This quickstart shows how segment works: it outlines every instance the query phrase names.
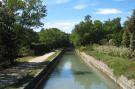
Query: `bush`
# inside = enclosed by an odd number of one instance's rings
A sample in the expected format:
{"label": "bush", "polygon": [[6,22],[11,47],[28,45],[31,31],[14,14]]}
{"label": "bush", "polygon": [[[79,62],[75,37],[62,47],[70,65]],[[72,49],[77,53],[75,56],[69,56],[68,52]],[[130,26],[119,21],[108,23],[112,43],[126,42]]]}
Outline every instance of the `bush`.
{"label": "bush", "polygon": [[119,76],[126,73],[128,68],[128,65],[126,61],[124,60],[113,60],[110,64],[109,66],[113,69],[113,73],[117,76]]}
{"label": "bush", "polygon": [[87,48],[84,46],[82,46],[78,49],[81,51],[85,51]]}
{"label": "bush", "polygon": [[103,39],[101,40],[100,41],[101,46],[102,45],[106,45],[108,43],[107,39]]}
{"label": "bush", "polygon": [[109,45],[115,46],[116,44],[114,43],[116,43],[114,39],[110,39],[109,41]]}

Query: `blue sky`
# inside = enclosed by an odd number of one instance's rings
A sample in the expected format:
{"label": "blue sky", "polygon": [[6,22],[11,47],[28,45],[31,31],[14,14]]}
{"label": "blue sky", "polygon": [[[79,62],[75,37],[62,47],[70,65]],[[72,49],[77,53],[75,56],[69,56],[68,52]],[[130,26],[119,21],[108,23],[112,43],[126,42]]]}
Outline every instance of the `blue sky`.
{"label": "blue sky", "polygon": [[130,16],[132,12],[133,9],[135,9],[135,0],[43,0],[44,4],[47,5],[47,17],[44,18],[43,21],[45,23],[44,27],[46,28],[50,28],[55,27],[60,29],[65,32],[70,33],[74,27],[74,25],[78,23],[84,19],[84,16],[89,15],[87,14],[91,15],[93,20],[97,19],[103,21],[104,21],[110,18],[111,19],[115,18],[116,17],[121,17],[122,21],[120,22],[124,22],[127,18],[127,16]]}

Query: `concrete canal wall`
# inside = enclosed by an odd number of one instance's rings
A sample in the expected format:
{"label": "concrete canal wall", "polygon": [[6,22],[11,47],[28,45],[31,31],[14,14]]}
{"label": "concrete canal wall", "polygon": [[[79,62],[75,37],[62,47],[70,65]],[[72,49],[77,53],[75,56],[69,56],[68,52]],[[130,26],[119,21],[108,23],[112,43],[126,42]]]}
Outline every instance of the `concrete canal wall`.
{"label": "concrete canal wall", "polygon": [[128,80],[128,78],[126,78],[126,77],[122,75],[119,77],[115,77],[113,73],[113,70],[109,68],[106,64],[101,61],[95,59],[94,57],[90,56],[83,52],[79,52],[77,49],[76,53],[79,54],[77,55],[81,57],[84,62],[85,60],[85,64],[86,63],[91,66],[91,65],[95,67],[104,73],[113,80],[114,80],[115,83],[119,85],[122,89],[135,89],[135,81],[133,80]]}
{"label": "concrete canal wall", "polygon": [[[41,71],[33,80],[32,79],[28,85],[26,85],[24,89],[39,89],[40,85],[42,85],[43,82],[41,82],[46,80],[47,80],[49,75],[50,75],[54,68],[60,60],[62,55],[63,55],[64,51],[63,49],[49,64],[45,67],[46,68],[42,70],[44,71]],[[44,82],[44,83],[45,83],[46,82]]]}

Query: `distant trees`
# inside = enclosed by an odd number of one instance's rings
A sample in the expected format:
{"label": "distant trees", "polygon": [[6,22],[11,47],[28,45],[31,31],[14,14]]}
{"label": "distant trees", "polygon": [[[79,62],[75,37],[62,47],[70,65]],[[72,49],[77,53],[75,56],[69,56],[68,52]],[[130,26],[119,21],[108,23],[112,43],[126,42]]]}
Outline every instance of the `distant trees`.
{"label": "distant trees", "polygon": [[131,17],[125,22],[123,28],[120,22],[121,20],[121,18],[118,18],[118,17],[111,20],[110,19],[104,22],[102,22],[98,20],[93,21],[91,20],[91,16],[89,16],[89,15],[84,18],[84,21],[81,21],[79,24],[75,25],[75,28],[73,30],[70,38],[72,43],[76,46],[78,46],[83,45],[83,46],[91,44],[107,44],[117,46],[121,46],[130,47],[130,49],[135,50],[135,11],[133,11],[133,13]]}
{"label": "distant trees", "polygon": [[73,31],[72,30],[71,40],[73,44],[78,45],[84,45],[96,43],[100,44],[100,41],[104,39],[106,39],[108,41],[112,39],[113,39],[115,43],[114,44],[118,46],[121,44],[122,35],[121,32],[122,28],[120,22],[120,18],[116,18],[111,21],[112,20],[105,21],[105,23],[100,22],[102,21],[97,20],[93,21],[91,19],[91,15],[90,17],[89,15],[85,17],[84,21],[83,21],[76,25]]}
{"label": "distant trees", "polygon": [[45,46],[49,48],[47,49],[53,49],[58,48],[65,47],[69,45],[69,35],[63,32],[56,28],[52,28],[48,29],[42,29],[39,33],[39,40],[42,44],[47,45]]}
{"label": "distant trees", "polygon": [[92,29],[93,31],[93,24],[91,19],[91,15],[90,17],[89,15],[85,17],[85,20],[76,25],[75,26],[74,30],[72,31],[71,40],[72,43],[77,46],[82,45],[89,44],[93,43],[94,35]]}

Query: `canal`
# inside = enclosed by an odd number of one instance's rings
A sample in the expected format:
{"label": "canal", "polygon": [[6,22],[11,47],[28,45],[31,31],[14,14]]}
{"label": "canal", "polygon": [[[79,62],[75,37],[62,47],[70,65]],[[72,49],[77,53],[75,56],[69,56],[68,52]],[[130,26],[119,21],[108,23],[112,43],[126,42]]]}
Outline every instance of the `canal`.
{"label": "canal", "polygon": [[61,60],[57,66],[51,74],[48,79],[45,83],[42,83],[42,86],[39,88],[37,89],[120,89],[113,81],[99,71],[97,69],[88,67],[75,53],[74,51],[68,51],[63,54],[65,55],[63,55]]}

